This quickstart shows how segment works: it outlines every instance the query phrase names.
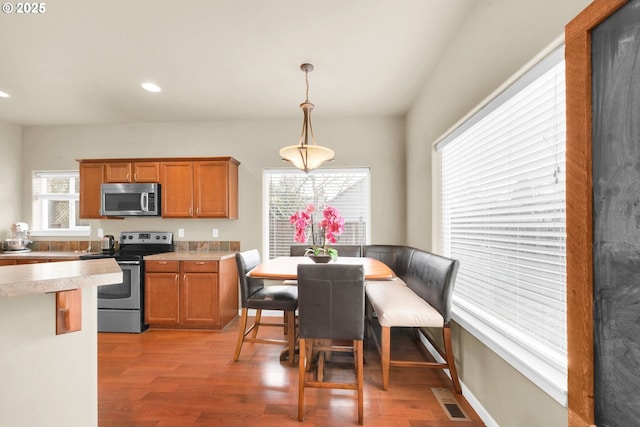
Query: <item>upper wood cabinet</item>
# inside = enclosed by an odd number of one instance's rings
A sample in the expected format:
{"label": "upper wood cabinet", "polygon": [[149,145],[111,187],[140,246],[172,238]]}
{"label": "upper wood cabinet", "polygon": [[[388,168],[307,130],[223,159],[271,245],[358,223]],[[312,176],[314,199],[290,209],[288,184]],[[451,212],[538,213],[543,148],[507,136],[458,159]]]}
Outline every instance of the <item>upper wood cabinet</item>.
{"label": "upper wood cabinet", "polygon": [[190,158],[101,159],[79,160],[80,164],[80,218],[105,218],[100,216],[100,184],[105,183],[146,182],[160,182],[161,189],[162,216],[169,218],[238,218],[238,168],[239,162],[231,157],[188,157]]}
{"label": "upper wood cabinet", "polygon": [[193,217],[193,166],[191,161],[176,161],[174,162],[163,162],[161,166],[161,190],[162,216],[167,217],[175,217],[180,218]]}
{"label": "upper wood cabinet", "polygon": [[162,176],[161,180],[162,196],[162,217],[190,218],[238,218],[238,162],[233,159],[228,160],[213,160],[162,162],[161,166]]}
{"label": "upper wood cabinet", "polygon": [[145,182],[160,182],[160,163],[158,162],[148,161],[150,162],[108,162],[104,163],[105,173],[105,182],[110,183]]}
{"label": "upper wood cabinet", "polygon": [[87,163],[81,162],[79,167],[80,187],[80,201],[79,199],[80,210],[79,214],[80,218],[101,218],[100,211],[100,187],[103,182],[104,176],[102,163]]}
{"label": "upper wood cabinet", "polygon": [[238,218],[238,165],[234,163],[226,161],[203,161],[194,163],[194,200],[196,208],[196,217]]}

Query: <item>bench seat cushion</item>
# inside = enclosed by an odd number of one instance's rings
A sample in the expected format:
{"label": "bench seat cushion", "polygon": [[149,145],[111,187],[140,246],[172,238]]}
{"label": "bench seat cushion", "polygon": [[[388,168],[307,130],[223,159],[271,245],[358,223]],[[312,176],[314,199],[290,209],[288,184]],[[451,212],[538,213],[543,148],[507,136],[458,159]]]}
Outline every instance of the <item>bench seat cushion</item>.
{"label": "bench seat cushion", "polygon": [[365,286],[367,286],[370,284],[382,284],[394,286],[393,285],[407,286],[406,282],[400,278],[398,277],[394,277],[393,279],[387,280],[371,280],[365,281]]}
{"label": "bench seat cushion", "polygon": [[444,327],[444,320],[441,314],[428,303],[412,291],[409,287],[400,285],[395,285],[383,282],[373,282],[369,281],[366,287],[366,294],[377,316],[381,326],[390,327]]}

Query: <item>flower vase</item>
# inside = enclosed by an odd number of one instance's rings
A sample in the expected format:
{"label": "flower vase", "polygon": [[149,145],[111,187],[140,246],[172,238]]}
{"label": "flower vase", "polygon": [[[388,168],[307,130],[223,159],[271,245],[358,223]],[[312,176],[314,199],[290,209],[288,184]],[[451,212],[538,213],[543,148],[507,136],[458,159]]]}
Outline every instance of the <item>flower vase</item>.
{"label": "flower vase", "polygon": [[308,256],[313,262],[318,263],[327,263],[331,261],[333,259],[331,255],[308,255]]}

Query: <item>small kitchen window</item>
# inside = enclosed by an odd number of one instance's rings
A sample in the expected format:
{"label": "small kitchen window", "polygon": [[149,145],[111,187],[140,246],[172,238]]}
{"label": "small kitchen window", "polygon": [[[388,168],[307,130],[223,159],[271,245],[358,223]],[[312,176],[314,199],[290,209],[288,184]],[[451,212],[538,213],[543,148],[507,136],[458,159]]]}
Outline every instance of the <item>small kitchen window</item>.
{"label": "small kitchen window", "polygon": [[79,218],[79,171],[35,171],[33,177],[33,222],[31,227],[33,235],[88,235],[90,231],[89,220]]}

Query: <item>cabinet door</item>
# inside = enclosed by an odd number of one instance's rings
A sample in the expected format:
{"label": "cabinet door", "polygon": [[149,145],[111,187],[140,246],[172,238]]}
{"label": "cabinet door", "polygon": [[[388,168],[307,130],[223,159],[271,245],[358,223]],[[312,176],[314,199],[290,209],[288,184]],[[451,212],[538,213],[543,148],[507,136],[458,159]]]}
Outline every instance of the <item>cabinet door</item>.
{"label": "cabinet door", "polygon": [[147,273],[145,279],[145,322],[152,326],[175,326],[179,324],[180,310],[180,294],[179,273]]}
{"label": "cabinet door", "polygon": [[139,162],[133,164],[133,181],[138,182],[147,182],[156,183],[160,181],[160,162]]}
{"label": "cabinet door", "polygon": [[194,189],[195,197],[195,216],[200,217],[226,217],[228,212],[227,166],[226,162],[210,161],[212,162],[196,162],[194,165],[195,185]]}
{"label": "cabinet door", "polygon": [[17,263],[17,261],[16,260],[4,259],[0,259],[0,266],[12,265],[16,265]]}
{"label": "cabinet door", "polygon": [[105,182],[110,183],[121,183],[132,182],[132,176],[131,163],[125,162],[107,162],[104,169],[105,171]]}
{"label": "cabinet door", "polygon": [[79,165],[80,187],[80,193],[79,198],[80,210],[79,214],[80,218],[101,218],[100,213],[100,187],[103,182],[103,163],[82,163]]}
{"label": "cabinet door", "polygon": [[192,162],[184,161],[186,162],[162,162],[161,167],[162,174],[161,179],[162,207],[162,217],[169,217],[184,218],[193,216],[193,177]]}
{"label": "cabinet door", "polygon": [[182,295],[181,293],[182,304],[181,323],[185,325],[200,326],[214,326],[218,324],[217,311],[217,273],[184,273],[182,283]]}
{"label": "cabinet door", "polygon": [[230,169],[235,166],[225,161],[204,161],[194,163],[194,172],[195,216],[200,217],[227,218],[237,218],[237,167],[235,167],[235,176]]}

